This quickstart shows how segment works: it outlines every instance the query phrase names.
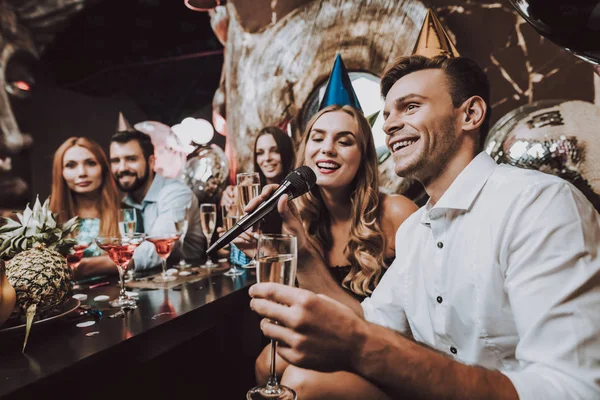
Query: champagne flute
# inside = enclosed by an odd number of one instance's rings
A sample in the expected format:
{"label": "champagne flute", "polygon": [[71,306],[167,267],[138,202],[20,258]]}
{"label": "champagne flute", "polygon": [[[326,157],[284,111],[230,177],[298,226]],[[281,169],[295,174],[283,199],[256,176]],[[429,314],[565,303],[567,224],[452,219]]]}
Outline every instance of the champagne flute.
{"label": "champagne flute", "polygon": [[[135,208],[121,208],[119,211],[119,229],[121,236],[127,236],[136,232],[137,232],[137,216]],[[128,268],[127,273],[127,281],[131,281],[133,278],[133,270]]]}
{"label": "champagne flute", "polygon": [[119,210],[119,229],[122,236],[127,236],[133,233],[136,233],[137,229],[137,221],[136,210],[133,208],[123,208]]}
{"label": "champagne flute", "polygon": [[[222,216],[224,227],[227,231],[233,228],[233,227],[238,221],[241,217],[240,207],[235,203],[230,206],[222,206]],[[229,276],[237,276],[243,274],[244,271],[237,268],[235,263],[230,263],[231,265],[230,269],[223,274]]]}
{"label": "champagne flute", "polygon": [[[210,246],[211,239],[216,227],[216,222],[217,218],[216,211],[216,205],[211,203],[204,203],[200,205],[200,214],[202,231],[206,238],[207,242],[207,247]],[[209,256],[205,264],[200,267],[205,268],[213,268],[217,266],[217,264],[213,263]]]}
{"label": "champagne flute", "polygon": [[115,264],[118,269],[121,287],[119,297],[110,302],[111,307],[119,308],[123,311],[126,309],[132,309],[137,308],[135,299],[128,297],[126,293],[124,277],[128,266],[133,256],[135,249],[144,241],[144,234],[131,232],[126,236],[120,237],[102,236],[96,237],[95,241],[101,249],[107,252],[110,258]]}
{"label": "champagne flute", "polygon": [[177,231],[181,231],[181,235],[179,240],[181,253],[181,258],[177,266],[181,269],[189,268],[191,265],[187,263],[183,256],[183,249],[185,238],[189,225],[190,207],[185,209],[185,215],[184,219],[175,222],[176,228]]}
{"label": "champagne flute", "polygon": [[146,240],[154,244],[157,253],[161,259],[162,269],[161,275],[155,278],[153,282],[162,283],[169,282],[178,279],[174,276],[167,274],[166,261],[172,252],[174,245],[179,239],[182,233],[181,231],[182,225],[177,223],[172,214],[170,220],[159,224],[159,229],[146,236]]}
{"label": "champagne flute", "polygon": [[[238,198],[240,203],[243,210],[252,199],[260,194],[260,177],[258,173],[237,173],[236,180],[238,192]],[[248,264],[241,266],[244,268],[256,268],[257,264],[255,256]]]}
{"label": "champagne flute", "polygon": [[[257,282],[274,282],[290,286],[294,285],[296,276],[297,260],[297,248],[296,237],[288,234],[271,234],[259,236],[256,257],[258,261],[257,272]],[[251,389],[247,393],[247,400],[260,399],[296,399],[297,396],[294,390],[285,386],[279,384],[276,374],[276,355],[277,341],[271,339],[271,361],[270,374],[266,384],[257,386]]]}

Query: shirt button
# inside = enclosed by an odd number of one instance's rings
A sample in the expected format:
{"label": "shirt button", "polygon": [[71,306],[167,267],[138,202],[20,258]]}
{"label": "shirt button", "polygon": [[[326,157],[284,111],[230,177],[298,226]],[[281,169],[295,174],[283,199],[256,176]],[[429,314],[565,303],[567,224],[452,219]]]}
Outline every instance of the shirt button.
{"label": "shirt button", "polygon": [[439,304],[441,304],[443,302],[443,298],[440,296],[439,295],[436,299]]}
{"label": "shirt button", "polygon": [[449,348],[451,349],[450,350],[452,354],[457,354],[457,349],[453,346]]}
{"label": "shirt button", "polygon": [[442,249],[444,245],[443,242],[439,241],[441,242],[437,242],[437,247],[441,249],[441,247]]}

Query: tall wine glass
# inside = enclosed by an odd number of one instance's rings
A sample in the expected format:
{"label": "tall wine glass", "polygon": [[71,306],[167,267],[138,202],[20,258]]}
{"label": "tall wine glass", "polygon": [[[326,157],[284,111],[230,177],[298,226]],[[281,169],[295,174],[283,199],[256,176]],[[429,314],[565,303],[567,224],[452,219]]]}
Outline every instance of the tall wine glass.
{"label": "tall wine glass", "polygon": [[127,236],[133,233],[136,233],[137,229],[137,219],[136,210],[133,208],[123,208],[119,210],[119,229],[122,236]]}
{"label": "tall wine glass", "polygon": [[189,268],[191,265],[184,259],[183,254],[183,249],[185,238],[189,225],[189,221],[191,210],[188,206],[185,211],[185,215],[184,219],[175,222],[176,228],[177,231],[181,231],[181,235],[179,241],[181,252],[181,258],[177,266],[181,269]]}
{"label": "tall wine glass", "polygon": [[[207,242],[207,247],[209,246],[213,234],[216,228],[217,215],[216,212],[216,205],[212,203],[204,203],[200,205],[200,214],[202,231],[206,238]],[[213,268],[217,266],[217,264],[213,263],[209,256],[205,264],[200,267],[205,268]]]}
{"label": "tall wine glass", "polygon": [[[238,173],[236,177],[237,188],[238,192],[238,197],[240,205],[243,210],[252,199],[260,194],[260,177],[258,173]],[[241,266],[244,268],[254,268],[257,266],[256,257],[254,257],[248,264]]]}
{"label": "tall wine glass", "polygon": [[[127,236],[136,232],[137,232],[137,218],[136,209],[132,208],[121,208],[118,215],[119,221],[119,229],[121,236]],[[127,273],[127,281],[131,281],[133,278],[133,270],[128,268]]]}
{"label": "tall wine glass", "polygon": [[[297,245],[295,236],[284,234],[271,234],[267,235],[261,235],[258,240],[256,259],[258,260],[257,273],[257,282],[274,282],[290,286],[294,285],[296,276],[297,260]],[[257,386],[251,389],[247,393],[247,400],[258,399],[297,399],[295,390],[279,384],[276,374],[276,355],[277,341],[271,339],[271,361],[270,374],[266,384]]]}
{"label": "tall wine glass", "polygon": [[115,264],[118,269],[121,287],[119,297],[110,302],[111,307],[126,309],[137,308],[135,299],[127,296],[124,281],[125,273],[132,258],[135,250],[144,240],[144,233],[131,233],[124,237],[98,236],[95,240],[99,247],[108,253],[109,257]]}
{"label": "tall wine glass", "polygon": [[[241,217],[241,212],[240,208],[238,204],[234,203],[229,206],[222,205],[222,214],[223,224],[226,231],[231,230]],[[229,276],[237,276],[243,274],[245,271],[238,269],[234,263],[230,263],[231,265],[230,269],[223,274]]]}

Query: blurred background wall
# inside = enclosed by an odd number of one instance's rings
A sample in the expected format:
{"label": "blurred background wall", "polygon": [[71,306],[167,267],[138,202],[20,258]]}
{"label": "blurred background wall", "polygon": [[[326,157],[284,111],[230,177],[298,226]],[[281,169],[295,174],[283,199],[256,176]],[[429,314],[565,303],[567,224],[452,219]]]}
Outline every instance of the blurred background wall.
{"label": "blurred background wall", "polygon": [[[15,168],[11,175],[20,177],[31,186],[19,201],[31,200],[37,194],[44,198],[49,194],[51,177],[51,158],[58,145],[71,136],[89,136],[108,150],[108,140],[115,129],[118,111],[123,111],[132,124],[144,120],[156,120],[172,126],[188,116],[200,117],[212,121],[212,101],[223,71],[226,51],[211,29],[209,14],[186,9],[183,0],[124,0],[120,1],[82,0],[39,0],[36,10],[20,6],[25,2],[0,0],[0,13],[3,29],[1,46],[19,47],[24,34],[34,42],[36,55],[27,64],[25,77],[12,73],[6,80],[26,79],[31,85],[24,96],[8,96],[9,100],[0,106],[3,112],[13,112],[21,132],[30,134],[34,142],[13,154]],[[461,54],[477,60],[488,72],[492,86],[493,122],[518,106],[546,99],[573,99],[593,102],[596,94],[594,76],[591,67],[539,35],[521,19],[508,1],[432,0],[428,1],[394,0],[395,6],[405,8],[414,19],[420,18],[428,6],[434,10]],[[248,41],[270,27],[271,0],[231,0],[227,6]],[[353,2],[355,7],[365,6],[368,2],[356,0],[304,0],[290,3],[290,16],[297,8],[318,6],[317,12],[325,12],[323,4],[333,5]],[[409,29],[405,41],[417,36],[421,21],[399,21],[396,29]],[[323,84],[334,58],[319,65],[317,84]],[[340,37],[338,43],[328,43],[329,48],[350,51],[353,44]],[[224,148],[225,138],[216,134],[214,142]],[[348,62],[349,70],[360,70],[358,63]],[[412,48],[413,41],[395,46],[404,49]],[[250,143],[254,136],[246,135],[243,143]],[[397,32],[389,31],[390,41],[397,37]],[[63,10],[62,18],[57,18],[56,9]],[[20,33],[9,27],[16,24],[20,27]],[[5,69],[10,60],[2,60]],[[234,107],[226,113],[236,113]]]}

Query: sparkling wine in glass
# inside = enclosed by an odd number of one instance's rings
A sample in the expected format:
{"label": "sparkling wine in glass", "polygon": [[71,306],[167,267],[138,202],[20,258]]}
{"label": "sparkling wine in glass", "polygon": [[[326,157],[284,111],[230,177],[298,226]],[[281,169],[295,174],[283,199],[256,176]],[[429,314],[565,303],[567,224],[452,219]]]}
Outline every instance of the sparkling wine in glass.
{"label": "sparkling wine in glass", "polygon": [[137,221],[136,210],[133,208],[124,208],[119,210],[119,229],[122,236],[128,236],[136,232],[137,228]]}
{"label": "sparkling wine in glass", "polygon": [[[222,217],[225,230],[231,230],[241,217],[241,212],[240,207],[236,204],[228,206],[222,206]],[[243,270],[238,269],[234,263],[231,263],[230,269],[223,274],[229,276],[237,276],[243,274]]]}
{"label": "sparkling wine in glass", "polygon": [[[240,203],[243,210],[252,199],[260,194],[260,177],[258,173],[237,173],[236,180],[238,192],[238,198]],[[255,268],[257,264],[256,262],[256,258],[253,258],[249,263],[243,266],[243,268]]]}
{"label": "sparkling wine in glass", "polygon": [[[216,209],[216,205],[211,203],[204,203],[200,205],[200,214],[202,231],[206,238],[207,242],[207,246],[210,246],[210,242],[216,228],[217,216]],[[213,268],[217,266],[217,264],[213,263],[209,256],[205,264],[200,267],[207,268]]]}
{"label": "sparkling wine in glass", "polygon": [[183,249],[185,238],[189,225],[190,209],[187,207],[184,219],[175,222],[175,227],[176,231],[180,231],[181,233],[179,240],[181,252],[181,258],[177,266],[182,269],[189,268],[191,265],[187,263],[183,256]]}
{"label": "sparkling wine in glass", "polygon": [[114,262],[118,269],[121,287],[119,297],[110,302],[111,307],[122,308],[120,310],[137,308],[135,299],[127,296],[124,281],[125,273],[132,258],[135,250],[144,240],[144,233],[132,233],[127,236],[117,237],[105,236],[107,237],[100,236],[95,239],[96,242],[101,249],[107,252],[110,259]]}
{"label": "sparkling wine in glass", "polygon": [[[271,234],[267,235],[261,235],[258,240],[256,258],[258,262],[257,271],[257,282],[273,282],[290,286],[294,285],[296,276],[297,260],[297,250],[296,237],[291,235],[283,234]],[[254,387],[247,392],[247,400],[260,399],[297,399],[295,390],[279,384],[276,374],[276,354],[277,342],[271,338],[271,361],[270,374],[267,383]]]}

